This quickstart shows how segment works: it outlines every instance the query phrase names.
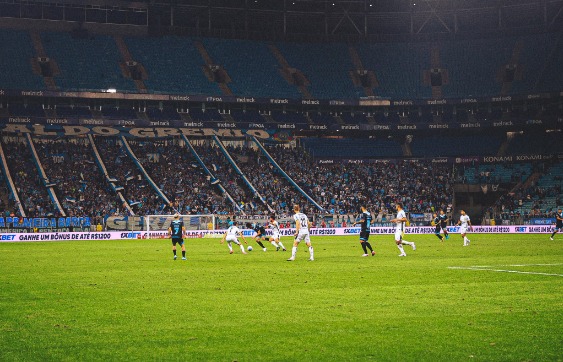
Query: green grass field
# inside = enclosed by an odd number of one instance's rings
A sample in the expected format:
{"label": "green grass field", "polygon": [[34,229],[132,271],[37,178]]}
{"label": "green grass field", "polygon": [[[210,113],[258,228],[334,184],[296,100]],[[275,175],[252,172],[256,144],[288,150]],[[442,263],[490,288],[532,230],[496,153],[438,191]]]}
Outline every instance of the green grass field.
{"label": "green grass field", "polygon": [[[309,263],[305,246],[300,247],[296,262],[285,262],[290,252],[256,251],[243,256],[238,249],[232,256],[216,239],[187,239],[188,261],[172,260],[169,240],[92,241],[36,243],[0,243],[0,361],[27,360],[55,361],[94,360],[313,361],[563,361],[563,237],[559,235],[553,243],[547,235],[471,235],[472,245],[464,248],[458,234],[442,244],[433,235],[415,235],[408,238],[418,244],[415,252],[406,246],[407,258],[399,258],[391,236],[371,236],[377,252],[375,257],[362,258],[357,237],[312,237],[316,260]],[[284,243],[290,247],[291,239],[285,238]]]}

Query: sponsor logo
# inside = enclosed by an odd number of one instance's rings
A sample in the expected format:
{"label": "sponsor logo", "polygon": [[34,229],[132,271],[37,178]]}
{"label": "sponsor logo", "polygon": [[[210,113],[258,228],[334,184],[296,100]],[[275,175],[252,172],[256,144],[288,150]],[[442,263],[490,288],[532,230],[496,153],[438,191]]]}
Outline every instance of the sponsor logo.
{"label": "sponsor logo", "polygon": [[15,239],[15,235],[13,234],[0,234],[0,240],[7,241],[13,240]]}
{"label": "sponsor logo", "polygon": [[45,94],[41,91],[21,91],[21,95],[24,96],[42,96]]}
{"label": "sponsor logo", "polygon": [[0,95],[5,95],[5,91],[1,89],[0,90]]}
{"label": "sponsor logo", "polygon": [[168,121],[151,121],[150,124],[152,126],[170,126],[170,122]]}
{"label": "sponsor logo", "polygon": [[87,125],[102,125],[104,124],[104,120],[100,119],[81,119],[80,122],[80,124]]}
{"label": "sponsor logo", "polygon": [[27,117],[9,117],[8,122],[11,123],[31,123],[31,118]]}
{"label": "sponsor logo", "polygon": [[218,128],[235,128],[236,126],[236,124],[234,123],[229,123],[225,122],[223,123],[218,123],[216,124]]}
{"label": "sponsor logo", "polygon": [[523,226],[525,227],[515,227],[515,230],[516,232],[520,232],[525,233],[527,231],[527,227]]}
{"label": "sponsor logo", "polygon": [[128,232],[126,233],[121,233],[120,237],[123,239],[134,239],[141,238],[141,232]]}
{"label": "sponsor logo", "polygon": [[342,125],[341,128],[343,130],[359,130],[360,128],[360,126],[358,125]]}
{"label": "sponsor logo", "polygon": [[390,130],[390,125],[373,125],[372,128],[374,130]]}
{"label": "sponsor logo", "polygon": [[344,229],[344,234],[357,234],[359,233],[361,229],[359,228],[354,228],[352,229]]}
{"label": "sponsor logo", "polygon": [[480,161],[478,157],[459,157],[455,159],[456,164],[457,163],[468,163]]}
{"label": "sponsor logo", "polygon": [[527,95],[527,99],[537,99],[541,98],[541,95],[539,94],[529,94],[531,95]]}
{"label": "sponsor logo", "polygon": [[443,99],[439,99],[441,100],[429,100],[426,102],[428,106],[429,105],[442,105],[447,104],[447,100]]}
{"label": "sponsor logo", "polygon": [[190,97],[188,96],[176,96],[172,95],[171,97],[170,95],[170,99],[176,101],[189,101],[190,99]]}
{"label": "sponsor logo", "polygon": [[319,160],[319,163],[322,164],[333,164],[334,162],[334,160]]}
{"label": "sponsor logo", "polygon": [[236,102],[241,103],[254,103],[256,102],[255,98],[245,98],[247,97],[238,98],[237,96],[236,101]]}
{"label": "sponsor logo", "polygon": [[316,130],[325,130],[329,128],[325,125],[309,125],[309,129]]}
{"label": "sponsor logo", "polygon": [[536,124],[539,125],[543,124],[543,121],[542,120],[534,119],[530,119],[532,120],[527,120],[526,123],[528,125],[532,125]]}
{"label": "sponsor logo", "polygon": [[204,126],[203,122],[184,122],[184,127],[202,127]]}
{"label": "sponsor logo", "polygon": [[446,158],[435,158],[430,161],[433,163],[447,163],[448,161],[448,159]]}
{"label": "sponsor logo", "polygon": [[136,125],[134,120],[119,120],[117,123],[117,125],[124,126],[134,126]]}
{"label": "sponsor logo", "polygon": [[473,98],[463,98],[465,99],[461,99],[461,103],[463,104],[464,103],[476,103],[478,102],[477,99]]}
{"label": "sponsor logo", "polygon": [[496,122],[493,122],[493,126],[496,127],[508,126],[512,126],[514,125],[512,121],[500,121]]}
{"label": "sponsor logo", "polygon": [[512,100],[512,97],[510,96],[501,96],[497,97],[492,97],[491,100],[493,102],[510,101]]}
{"label": "sponsor logo", "polygon": [[397,101],[393,101],[392,103],[393,105],[402,106],[406,105],[407,106],[414,105],[414,101],[410,100],[401,100]]}
{"label": "sponsor logo", "polygon": [[295,129],[296,127],[296,125],[294,124],[289,124],[285,123],[283,124],[279,124],[277,127],[280,129]]}
{"label": "sponsor logo", "polygon": [[397,125],[397,129],[400,130],[416,130],[417,128],[417,126],[415,125]]}
{"label": "sponsor logo", "polygon": [[264,129],[265,127],[265,125],[260,123],[250,123],[249,126],[249,128],[259,128]]}
{"label": "sponsor logo", "polygon": [[287,99],[283,99],[271,98],[270,101],[270,103],[275,104],[288,104],[289,102],[289,100]]}
{"label": "sponsor logo", "polygon": [[487,162],[491,163],[498,162],[510,162],[513,160],[513,156],[487,156],[483,158],[483,162]]}
{"label": "sponsor logo", "polygon": [[447,124],[430,124],[427,126],[431,129],[448,129],[449,127],[449,125]]}
{"label": "sponsor logo", "polygon": [[69,123],[68,119],[62,118],[47,118],[47,123],[52,124],[67,124]]}
{"label": "sponsor logo", "polygon": [[207,97],[206,100],[208,102],[223,102],[223,101],[222,97]]}
{"label": "sponsor logo", "polygon": [[460,128],[480,128],[481,126],[479,122],[472,123],[470,122],[468,123],[460,123]]}
{"label": "sponsor logo", "polygon": [[303,100],[302,99],[301,104],[306,105],[319,105],[320,103],[320,101],[318,100]]}
{"label": "sponsor logo", "polygon": [[336,100],[330,100],[329,103],[329,105],[345,105],[345,102],[344,101]]}

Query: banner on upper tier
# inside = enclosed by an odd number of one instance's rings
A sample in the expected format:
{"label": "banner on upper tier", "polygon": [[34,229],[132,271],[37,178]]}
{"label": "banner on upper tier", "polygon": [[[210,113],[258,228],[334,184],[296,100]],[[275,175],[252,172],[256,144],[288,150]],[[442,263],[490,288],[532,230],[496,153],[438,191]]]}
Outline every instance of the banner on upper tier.
{"label": "banner on upper tier", "polygon": [[188,137],[193,136],[214,136],[236,138],[242,138],[247,135],[256,137],[262,139],[273,139],[281,141],[290,141],[293,136],[292,130],[266,129],[251,129],[245,128],[242,125],[231,123],[232,128],[211,127],[207,128],[205,124],[201,126],[173,127],[144,127],[134,128],[106,126],[61,125],[61,124],[52,125],[38,124],[19,124],[11,123],[9,124],[0,125],[0,131],[7,133],[25,134],[28,133],[41,136],[79,136],[89,134],[104,136],[122,136],[149,139],[184,135]]}
{"label": "banner on upper tier", "polygon": [[[111,232],[71,232],[49,233],[8,233],[0,234],[0,242],[48,241],[97,240],[153,239],[167,238],[167,231],[151,231],[119,232],[113,231]],[[523,234],[540,233],[544,234],[551,233],[554,228],[550,225],[537,226],[533,225],[518,225],[514,226],[474,226],[471,233],[519,234]],[[316,228],[311,230],[311,236],[332,236],[359,235],[361,228]],[[194,230],[187,232],[187,238],[218,238],[222,237],[226,230]],[[435,227],[406,227],[405,234],[434,234]],[[372,235],[387,235],[394,234],[396,228],[390,227],[371,227],[370,231]],[[281,237],[291,237],[295,232],[294,228],[280,229]],[[251,230],[246,229],[242,230],[244,237],[250,237],[255,233]],[[459,233],[459,227],[448,227],[449,233]],[[266,234],[271,235],[271,231],[269,229]]]}

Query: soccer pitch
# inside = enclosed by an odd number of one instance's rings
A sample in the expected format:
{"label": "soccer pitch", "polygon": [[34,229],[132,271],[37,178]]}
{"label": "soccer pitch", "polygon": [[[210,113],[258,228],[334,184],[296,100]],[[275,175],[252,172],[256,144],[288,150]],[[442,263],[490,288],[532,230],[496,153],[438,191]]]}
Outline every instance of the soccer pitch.
{"label": "soccer pitch", "polygon": [[[261,251],[253,241],[254,251],[244,256],[237,247],[233,255],[216,239],[186,239],[188,261],[172,260],[170,240],[82,241],[74,242],[0,243],[0,360],[50,360],[54,361],[95,360],[306,361],[562,361],[563,354],[563,236],[557,235],[553,242],[545,235],[470,235],[472,245],[464,248],[458,234],[441,244],[433,235],[408,235],[408,240],[416,242],[417,251],[405,246],[408,257],[400,259],[392,235],[370,237],[377,253],[375,257],[363,257],[357,237],[312,237],[316,260],[309,263],[307,248],[301,245],[295,262],[285,262],[291,252]],[[282,241],[290,249],[291,237]]]}

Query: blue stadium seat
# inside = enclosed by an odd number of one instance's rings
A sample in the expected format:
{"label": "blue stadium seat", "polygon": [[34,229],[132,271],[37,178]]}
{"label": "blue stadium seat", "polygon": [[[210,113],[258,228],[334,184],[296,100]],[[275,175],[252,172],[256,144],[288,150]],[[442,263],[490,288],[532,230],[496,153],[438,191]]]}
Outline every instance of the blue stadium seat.
{"label": "blue stadium seat", "polygon": [[0,29],[0,42],[2,50],[0,52],[0,62],[2,70],[0,73],[0,88],[9,89],[16,89],[35,90],[46,89],[42,77],[33,73],[31,60],[36,56],[33,47],[29,34],[27,32],[7,29]]}

